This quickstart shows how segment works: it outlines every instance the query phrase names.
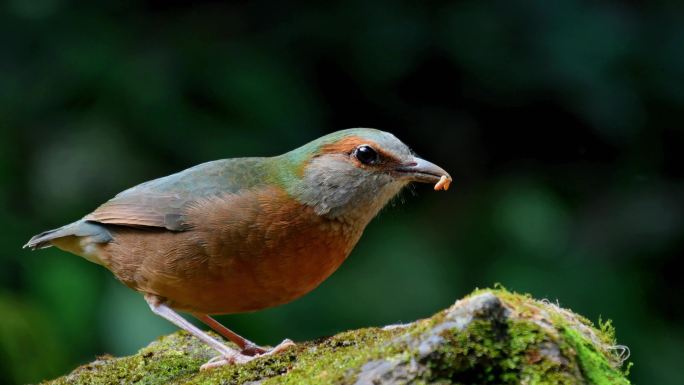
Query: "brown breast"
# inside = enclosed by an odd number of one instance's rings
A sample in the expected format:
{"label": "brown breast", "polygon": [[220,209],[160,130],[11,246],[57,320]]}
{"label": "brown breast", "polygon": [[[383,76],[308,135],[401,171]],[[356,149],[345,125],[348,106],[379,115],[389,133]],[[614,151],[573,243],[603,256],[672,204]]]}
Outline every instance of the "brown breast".
{"label": "brown breast", "polygon": [[312,209],[296,202],[280,189],[269,188],[240,194],[228,194],[197,202],[187,210],[187,220],[193,228],[184,232],[122,228],[113,228],[114,241],[101,247],[101,258],[109,269],[124,283],[138,291],[155,294],[167,299],[170,305],[177,309],[212,314],[236,313],[257,310],[289,302],[312,290],[336,270],[348,255],[358,240],[366,223],[351,224],[318,216]]}

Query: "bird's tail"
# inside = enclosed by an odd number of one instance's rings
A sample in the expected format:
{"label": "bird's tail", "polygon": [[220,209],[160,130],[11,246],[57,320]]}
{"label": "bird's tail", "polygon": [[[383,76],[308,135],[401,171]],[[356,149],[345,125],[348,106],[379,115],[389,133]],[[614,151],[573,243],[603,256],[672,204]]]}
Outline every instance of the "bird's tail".
{"label": "bird's tail", "polygon": [[71,235],[68,229],[71,225],[67,225],[62,227],[42,232],[32,237],[22,248],[29,248],[33,250],[41,249],[51,247],[52,245],[50,241],[54,239],[59,238],[66,236]]}
{"label": "bird's tail", "polygon": [[105,243],[111,241],[111,236],[105,227],[95,223],[79,220],[79,221],[66,225],[56,229],[45,231],[34,236],[22,247],[25,248],[29,248],[32,250],[47,248],[53,246],[52,241],[61,238],[69,236],[86,237],[93,237],[92,240],[97,243]]}

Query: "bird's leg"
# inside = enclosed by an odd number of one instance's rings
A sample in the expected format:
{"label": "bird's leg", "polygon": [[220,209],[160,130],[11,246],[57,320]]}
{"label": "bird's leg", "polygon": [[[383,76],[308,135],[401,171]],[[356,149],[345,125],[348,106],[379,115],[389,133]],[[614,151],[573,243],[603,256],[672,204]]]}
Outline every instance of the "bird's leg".
{"label": "bird's leg", "polygon": [[210,327],[218,333],[236,344],[241,350],[241,354],[252,356],[278,353],[295,344],[291,340],[286,339],[277,346],[269,350],[260,346],[241,336],[226,327],[207,314],[193,313],[195,317]]}
{"label": "bird's leg", "polygon": [[221,356],[214,358],[200,368],[201,370],[231,363],[244,363],[249,361],[255,357],[245,356],[239,352],[228,347],[219,341],[213,338],[186,320],[160,300],[157,296],[146,294],[145,299],[154,313],[162,317],[184,330],[190,333],[220,353]]}
{"label": "bird's leg", "polygon": [[240,349],[242,354],[249,355],[251,356],[267,352],[267,349],[263,348],[241,336],[226,327],[207,314],[192,313],[195,317],[224,337],[236,344]]}

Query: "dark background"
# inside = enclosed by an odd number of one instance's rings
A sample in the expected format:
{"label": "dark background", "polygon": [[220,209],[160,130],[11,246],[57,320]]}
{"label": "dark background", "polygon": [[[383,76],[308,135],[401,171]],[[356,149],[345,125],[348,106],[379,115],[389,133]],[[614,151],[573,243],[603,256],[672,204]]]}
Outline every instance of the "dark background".
{"label": "dark background", "polygon": [[358,327],[409,321],[428,316],[478,287],[500,283],[510,289],[553,300],[593,319],[613,319],[619,342],[632,348],[632,380],[640,384],[681,384],[684,308],[679,262],[684,250],[683,116],[684,100],[684,27],[681,2],[492,1],[488,2],[349,1],[344,3],[224,2],[141,1],[77,2],[62,0],[9,0],[0,9],[0,382],[28,382],[56,376],[103,353],[129,354],[175,328],[150,313],[142,297],[119,284],[105,269],[54,248],[33,253],[19,249],[31,235],[75,220],[126,187],[209,160],[228,157],[279,154],[333,130],[363,125],[393,132],[419,154],[446,168],[455,179],[450,192],[434,193],[428,185],[408,191],[372,223],[347,262],[314,292],[291,304],[257,313],[222,317],[227,325],[262,344],[274,344],[285,338],[308,339]]}

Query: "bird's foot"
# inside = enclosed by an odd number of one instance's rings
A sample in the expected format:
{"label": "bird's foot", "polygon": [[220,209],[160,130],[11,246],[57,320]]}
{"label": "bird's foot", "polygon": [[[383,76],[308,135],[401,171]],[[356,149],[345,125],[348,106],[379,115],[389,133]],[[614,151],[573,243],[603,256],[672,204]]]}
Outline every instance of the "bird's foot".
{"label": "bird's foot", "polygon": [[253,344],[247,346],[239,352],[242,354],[248,356],[254,356],[269,355],[281,352],[281,351],[285,350],[291,346],[295,346],[294,342],[289,339],[284,339],[280,344],[275,347],[270,349]]}
{"label": "bird's foot", "polygon": [[243,364],[257,358],[281,353],[282,352],[295,345],[295,343],[289,339],[285,339],[278,345],[268,350],[258,346],[252,346],[245,349],[240,353],[236,353],[232,355],[220,355],[213,358],[199,368],[201,370],[207,370],[226,365],[235,364]]}
{"label": "bird's foot", "polygon": [[252,360],[258,356],[250,356],[244,355],[240,353],[237,353],[233,355],[220,355],[215,357],[211,359],[200,367],[200,371],[207,370],[226,365],[233,364],[243,364]]}
{"label": "bird's foot", "polygon": [[262,356],[265,355],[269,355],[278,354],[292,347],[296,346],[296,345],[292,340],[288,339],[284,339],[280,344],[261,354]]}

